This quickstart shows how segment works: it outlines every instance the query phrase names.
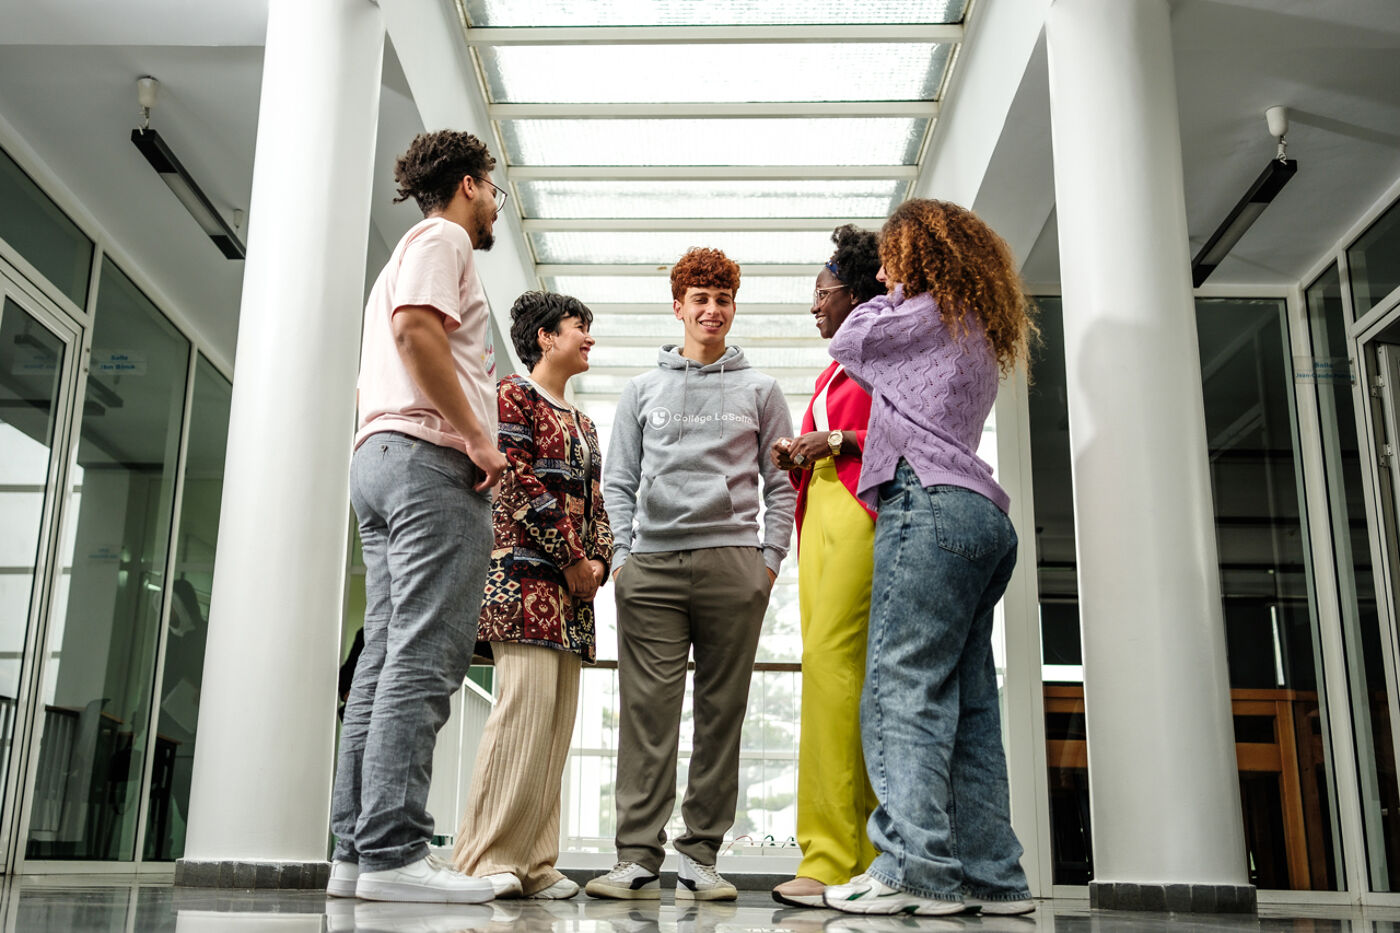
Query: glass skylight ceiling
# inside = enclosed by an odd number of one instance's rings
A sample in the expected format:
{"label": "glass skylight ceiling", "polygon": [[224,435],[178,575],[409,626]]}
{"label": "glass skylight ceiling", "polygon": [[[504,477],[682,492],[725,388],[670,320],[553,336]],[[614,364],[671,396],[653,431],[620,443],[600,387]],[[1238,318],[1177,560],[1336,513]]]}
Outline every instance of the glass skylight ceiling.
{"label": "glass skylight ceiling", "polygon": [[514,193],[505,210],[517,212],[543,288],[578,296],[595,310],[593,369],[572,382],[582,403],[606,411],[628,377],[654,365],[656,347],[683,336],[672,313],[668,268],[691,246],[719,247],[744,267],[732,337],[759,368],[771,368],[798,407],[829,358],[809,313],[815,276],[832,251],[831,230],[848,221],[875,228],[913,190],[962,36],[966,0],[482,0],[457,0],[492,122],[498,181]]}
{"label": "glass skylight ceiling", "polygon": [[959,0],[741,0],[586,0],[465,0],[464,7],[472,26],[582,26],[773,25],[954,23],[961,21],[966,2]]}
{"label": "glass skylight ceiling", "polygon": [[906,194],[907,182],[893,179],[861,180],[821,180],[727,181],[524,181],[515,183],[521,212],[528,218],[678,218],[703,217],[760,218],[839,218],[831,224],[833,229],[847,218],[870,218],[887,216]]}
{"label": "glass skylight ceiling", "polygon": [[830,257],[833,247],[829,232],[656,232],[652,231],[608,232],[555,232],[529,234],[536,257],[540,263],[671,264],[691,246],[707,246],[723,250],[728,257],[743,265],[769,263],[804,263],[819,266]]}
{"label": "glass skylight ceiling", "polygon": [[509,119],[500,121],[504,143],[512,164],[529,165],[645,166],[668,165],[706,166],[779,165],[809,166],[898,165],[914,163],[930,121],[916,118],[817,117],[813,118],[624,119]]}
{"label": "glass skylight ceiling", "polygon": [[513,46],[481,49],[480,58],[493,102],[699,102],[931,100],[939,89],[952,45],[915,42],[711,45],[641,45]]}

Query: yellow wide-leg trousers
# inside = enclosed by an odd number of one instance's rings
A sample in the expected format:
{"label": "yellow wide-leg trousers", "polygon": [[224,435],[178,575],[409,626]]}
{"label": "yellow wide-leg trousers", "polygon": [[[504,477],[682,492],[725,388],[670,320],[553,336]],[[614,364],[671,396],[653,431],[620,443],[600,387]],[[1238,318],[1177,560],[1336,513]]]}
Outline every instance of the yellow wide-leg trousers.
{"label": "yellow wide-leg trousers", "polygon": [[866,773],[861,746],[859,706],[864,677],[873,562],[874,521],[841,482],[830,459],[816,465],[807,494],[799,552],[800,609],[803,644],[801,714],[796,836],[804,857],[796,874],[837,885],[866,870],[877,854],[866,833],[866,822],[877,803]]}

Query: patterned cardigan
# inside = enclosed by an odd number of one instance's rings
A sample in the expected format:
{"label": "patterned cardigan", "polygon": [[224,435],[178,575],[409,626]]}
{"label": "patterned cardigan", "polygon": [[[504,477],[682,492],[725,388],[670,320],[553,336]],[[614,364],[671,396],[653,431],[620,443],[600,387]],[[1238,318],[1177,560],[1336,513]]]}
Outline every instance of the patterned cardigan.
{"label": "patterned cardigan", "polygon": [[538,645],[578,653],[586,664],[596,660],[593,602],[576,600],[568,594],[562,568],[580,559],[596,559],[611,565],[612,535],[601,492],[601,454],[593,421],[578,412],[579,428],[591,454],[591,468],[586,476],[583,450],[570,426],[570,413],[556,408],[524,378],[513,374],[498,384],[499,448],[509,461],[493,503],[494,547],[483,600],[477,651],[489,657],[489,641]]}

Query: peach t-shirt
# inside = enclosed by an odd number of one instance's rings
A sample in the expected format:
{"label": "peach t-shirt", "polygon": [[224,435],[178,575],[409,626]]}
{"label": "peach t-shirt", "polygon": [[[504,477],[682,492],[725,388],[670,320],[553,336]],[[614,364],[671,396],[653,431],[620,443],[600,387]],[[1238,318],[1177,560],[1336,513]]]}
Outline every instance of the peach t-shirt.
{"label": "peach t-shirt", "polygon": [[430,306],[442,314],[458,378],[473,411],[490,437],[497,436],[494,347],[487,301],[474,266],[472,241],[459,224],[438,217],[422,220],[402,238],[371,291],[365,311],[358,390],[359,423],[354,443],[356,448],[372,433],[392,430],[466,453],[466,442],[413,381],[396,349],[391,321],[396,310],[408,306]]}

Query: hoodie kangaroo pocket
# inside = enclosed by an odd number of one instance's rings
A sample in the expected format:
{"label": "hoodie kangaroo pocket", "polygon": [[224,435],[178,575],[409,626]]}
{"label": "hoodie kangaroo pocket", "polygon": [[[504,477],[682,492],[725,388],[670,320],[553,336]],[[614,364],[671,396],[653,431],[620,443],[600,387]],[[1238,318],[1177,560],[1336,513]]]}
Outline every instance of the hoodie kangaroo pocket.
{"label": "hoodie kangaroo pocket", "polygon": [[697,529],[731,522],[734,514],[727,481],[724,476],[714,472],[672,470],[651,478],[643,497],[646,524],[656,527],[668,526],[678,529]]}

